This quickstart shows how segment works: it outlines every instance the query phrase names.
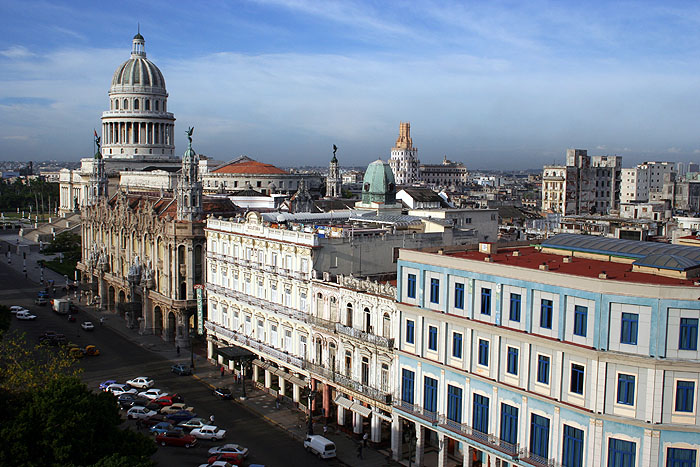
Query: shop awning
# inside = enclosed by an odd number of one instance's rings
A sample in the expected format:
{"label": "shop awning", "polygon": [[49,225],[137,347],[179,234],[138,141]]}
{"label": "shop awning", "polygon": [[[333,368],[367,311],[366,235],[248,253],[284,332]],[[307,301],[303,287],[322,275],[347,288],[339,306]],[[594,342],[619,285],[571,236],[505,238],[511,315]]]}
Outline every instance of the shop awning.
{"label": "shop awning", "polygon": [[244,348],[236,346],[231,346],[227,347],[219,347],[216,351],[218,354],[230,360],[237,360],[243,358],[247,358],[254,357],[255,354]]}
{"label": "shop awning", "polygon": [[350,408],[351,411],[358,413],[364,417],[369,417],[372,411],[370,408],[364,406],[357,402],[353,402]]}
{"label": "shop awning", "polygon": [[346,409],[350,409],[353,404],[353,402],[343,396],[337,396],[334,402],[338,405]]}

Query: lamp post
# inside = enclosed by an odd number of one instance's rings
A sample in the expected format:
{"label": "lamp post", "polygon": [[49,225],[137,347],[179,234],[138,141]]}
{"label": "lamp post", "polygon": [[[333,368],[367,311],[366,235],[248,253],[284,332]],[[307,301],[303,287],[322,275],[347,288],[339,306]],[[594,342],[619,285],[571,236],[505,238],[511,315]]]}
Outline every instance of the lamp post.
{"label": "lamp post", "polygon": [[310,384],[309,386],[305,388],[307,392],[308,403],[307,408],[308,406],[308,435],[314,435],[313,427],[313,423],[312,402],[315,398],[317,394],[317,391],[312,389]]}
{"label": "lamp post", "polygon": [[409,445],[408,462],[408,467],[411,467],[413,454],[412,453],[414,445],[416,441],[416,431],[414,423],[410,422],[404,433],[408,438]]}
{"label": "lamp post", "polygon": [[242,357],[239,361],[241,366],[241,376],[242,394],[240,398],[240,400],[246,400],[247,397],[245,381],[245,369],[247,365],[248,362],[246,358]]}

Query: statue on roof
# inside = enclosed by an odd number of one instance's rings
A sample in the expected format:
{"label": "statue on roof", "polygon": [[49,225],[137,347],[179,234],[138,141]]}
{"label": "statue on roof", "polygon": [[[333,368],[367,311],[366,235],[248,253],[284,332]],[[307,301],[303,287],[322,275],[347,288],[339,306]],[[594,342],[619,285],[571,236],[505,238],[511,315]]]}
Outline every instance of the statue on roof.
{"label": "statue on roof", "polygon": [[191,146],[192,142],[192,136],[194,129],[194,127],[189,127],[187,131],[186,132],[190,146]]}

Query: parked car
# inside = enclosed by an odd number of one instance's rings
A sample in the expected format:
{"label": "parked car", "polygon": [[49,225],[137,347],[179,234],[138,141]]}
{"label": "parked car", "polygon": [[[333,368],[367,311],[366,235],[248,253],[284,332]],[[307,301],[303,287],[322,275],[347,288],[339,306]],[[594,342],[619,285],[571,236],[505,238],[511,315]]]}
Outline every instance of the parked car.
{"label": "parked car", "polygon": [[304,448],[308,451],[316,454],[321,459],[336,457],[336,447],[334,443],[323,436],[317,435],[307,435],[303,443]]}
{"label": "parked car", "polygon": [[207,421],[199,417],[195,417],[183,422],[180,422],[176,425],[185,429],[185,430],[189,430],[202,427],[206,425]]}
{"label": "parked car", "polygon": [[106,380],[99,384],[99,389],[103,391],[107,391],[108,386],[112,385],[113,384],[117,384],[117,381],[115,380]]}
{"label": "parked car", "polygon": [[184,399],[178,394],[177,393],[173,394],[170,394],[162,396],[154,400],[154,402],[161,406],[166,406],[170,405],[174,403],[183,403]]}
{"label": "parked car", "polygon": [[208,451],[208,455],[214,455],[226,453],[235,453],[247,457],[249,452],[248,448],[243,447],[237,444],[229,443],[223,445],[210,448]]}
{"label": "parked car", "polygon": [[177,411],[179,412],[171,413],[166,415],[167,419],[179,424],[181,422],[189,420],[196,417],[196,414],[189,411],[183,410]]}
{"label": "parked car", "polygon": [[84,356],[83,350],[76,346],[73,346],[68,348],[68,355],[73,358],[78,359],[83,358]]}
{"label": "parked car", "polygon": [[148,403],[148,399],[142,398],[136,394],[132,393],[121,393],[117,399],[118,403],[122,409],[127,409],[133,406],[144,406]]}
{"label": "parked car", "polygon": [[172,372],[181,376],[187,375],[191,375],[192,371],[189,365],[179,364],[177,364],[170,367]]}
{"label": "parked car", "polygon": [[126,384],[133,387],[142,389],[151,387],[155,384],[154,380],[147,377],[140,376],[127,381],[126,380]]}
{"label": "parked car", "polygon": [[189,433],[199,439],[206,439],[214,441],[224,439],[226,435],[226,430],[224,430],[212,425],[206,425],[199,428],[195,428]]}
{"label": "parked car", "polygon": [[37,295],[39,299],[40,298],[48,298],[48,290],[44,289],[45,290],[40,290]]}
{"label": "parked car", "polygon": [[225,460],[213,460],[215,461],[210,461],[206,464],[200,464],[200,466],[198,467],[231,467],[241,465],[243,464],[235,464],[229,461]]}
{"label": "parked car", "polygon": [[188,407],[183,403],[174,403],[168,406],[165,406],[160,409],[160,413],[168,415],[168,414],[172,414],[182,410],[194,413],[194,407]]}
{"label": "parked car", "polygon": [[149,431],[155,435],[175,431],[183,431],[183,428],[176,427],[171,424],[167,422],[159,422],[150,427]]}
{"label": "parked car", "polygon": [[170,432],[163,433],[156,435],[155,441],[162,446],[184,446],[185,448],[189,448],[196,445],[197,441],[195,437],[191,435],[185,434],[181,431],[168,431]]}
{"label": "parked car", "polygon": [[230,389],[225,387],[217,387],[213,392],[214,395],[219,397],[223,399],[232,399],[232,393]]}
{"label": "parked car", "polygon": [[208,458],[208,462],[210,466],[216,465],[216,462],[225,462],[230,465],[237,466],[242,466],[245,460],[244,456],[234,453],[221,453],[223,454],[213,455]]}
{"label": "parked car", "polygon": [[44,306],[48,304],[48,300],[44,297],[38,297],[34,302],[35,304],[40,306]]}
{"label": "parked car", "polygon": [[15,314],[19,312],[26,312],[30,311],[21,306],[15,306],[17,305],[9,307],[12,314]]}
{"label": "parked car", "polygon": [[100,355],[100,351],[99,350],[96,346],[92,345],[89,345],[85,347],[83,351],[85,355],[92,356],[96,356]]}
{"label": "parked car", "polygon": [[20,320],[35,320],[37,317],[29,312],[27,311],[20,311],[16,313],[16,318]]}
{"label": "parked car", "polygon": [[127,418],[132,419],[147,419],[157,414],[158,413],[145,407],[137,406],[132,406],[127,412]]}
{"label": "parked car", "polygon": [[92,322],[88,321],[86,321],[82,323],[81,326],[85,331],[92,331],[94,330],[94,326]]}
{"label": "parked car", "polygon": [[137,390],[128,386],[124,384],[112,384],[107,387],[107,390],[116,396],[120,396],[120,395],[125,393],[136,394]]}
{"label": "parked car", "polygon": [[165,395],[167,395],[167,393],[162,391],[162,390],[156,388],[152,388],[138,393],[140,396],[153,400],[161,397]]}

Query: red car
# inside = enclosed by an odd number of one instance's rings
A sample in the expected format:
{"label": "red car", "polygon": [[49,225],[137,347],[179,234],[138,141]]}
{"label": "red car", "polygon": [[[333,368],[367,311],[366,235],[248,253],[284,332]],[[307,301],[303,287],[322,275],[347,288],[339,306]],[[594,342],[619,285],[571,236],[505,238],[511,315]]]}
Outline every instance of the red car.
{"label": "red car", "polygon": [[171,432],[162,433],[158,434],[155,438],[156,443],[160,444],[162,446],[177,446],[182,447],[189,448],[196,445],[197,441],[195,437],[189,434],[185,434],[181,431],[169,431]]}
{"label": "red car", "polygon": [[216,461],[224,461],[228,462],[233,465],[238,466],[242,466],[244,461],[244,456],[239,453],[221,453],[208,457],[208,463],[212,464]]}
{"label": "red car", "polygon": [[171,394],[163,396],[151,401],[161,407],[169,406],[177,402],[181,403],[185,401],[180,395],[176,394]]}

